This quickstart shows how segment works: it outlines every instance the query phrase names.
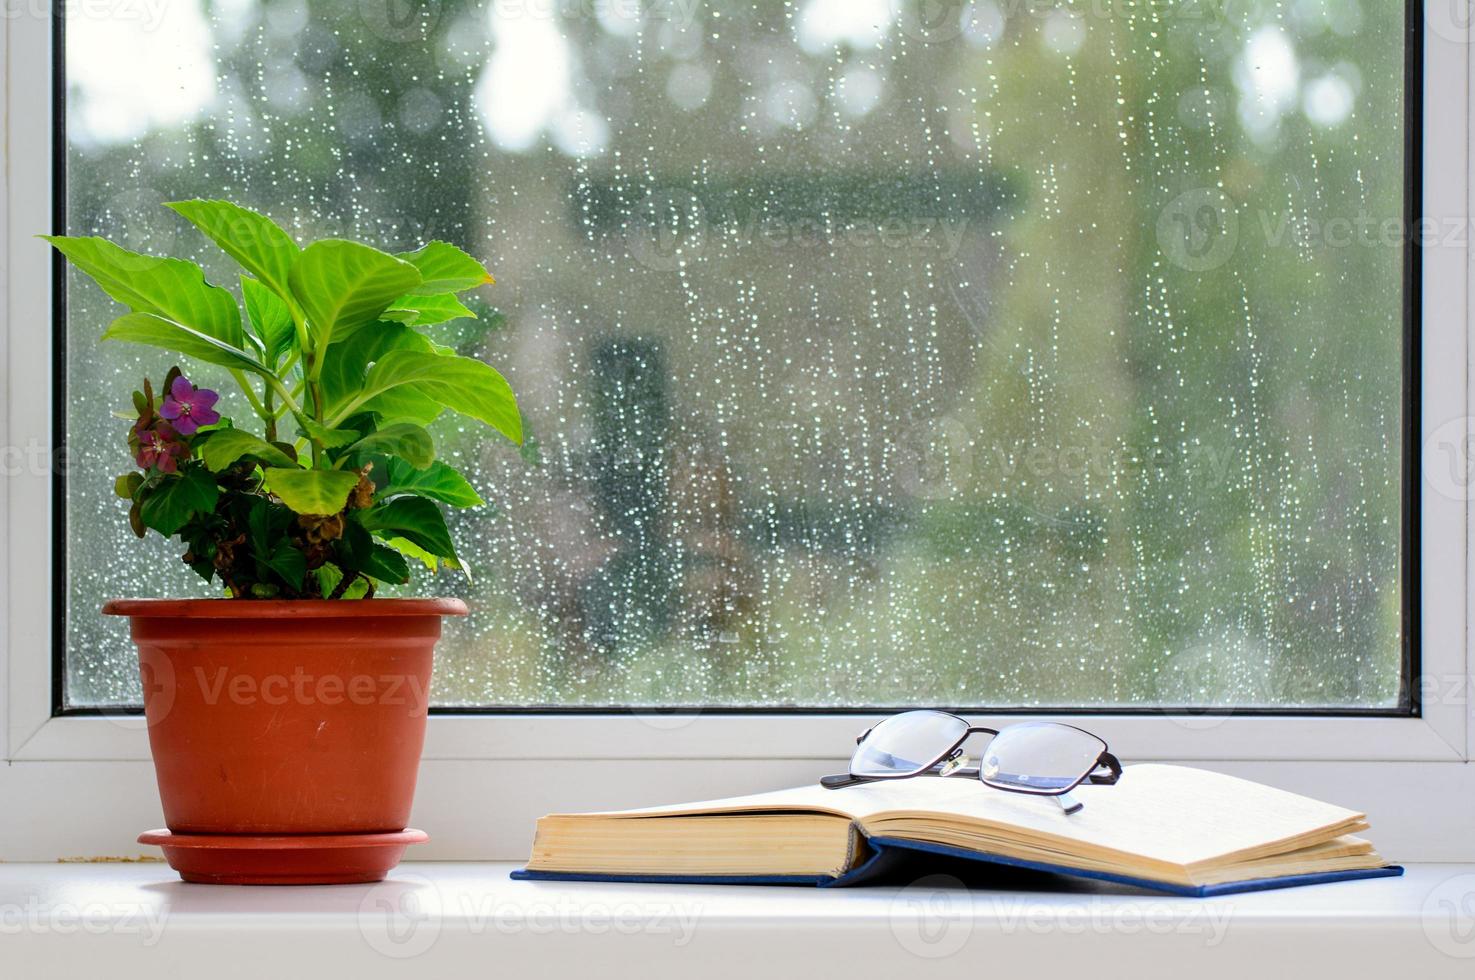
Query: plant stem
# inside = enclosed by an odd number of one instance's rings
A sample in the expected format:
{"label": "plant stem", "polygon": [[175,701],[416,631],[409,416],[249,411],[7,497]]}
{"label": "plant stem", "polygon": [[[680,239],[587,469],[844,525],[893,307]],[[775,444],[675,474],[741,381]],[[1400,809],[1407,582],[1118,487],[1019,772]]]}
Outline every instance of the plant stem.
{"label": "plant stem", "polygon": [[315,385],[319,383],[325,359],[316,357],[314,352],[308,352],[305,356],[305,366],[304,375],[309,385]]}
{"label": "plant stem", "polygon": [[265,422],[269,425],[272,423],[273,416],[256,395],[252,386],[242,370],[236,369],[230,369],[230,373],[244,393],[248,402],[255,413]]}
{"label": "plant stem", "polygon": [[354,581],[358,578],[360,573],[356,572],[346,572],[329,595],[328,599],[339,599],[343,596]]}
{"label": "plant stem", "polygon": [[[313,418],[319,426],[323,425],[324,410],[321,387],[317,382],[315,375],[318,367],[314,352],[305,350],[303,364],[304,382]],[[319,439],[309,430],[308,434],[315,468],[320,464],[324,449]]]}
{"label": "plant stem", "polygon": [[325,424],[322,386],[318,383],[314,382],[309,386],[313,403],[316,410],[315,414],[319,422]]}
{"label": "plant stem", "polygon": [[265,409],[265,437],[268,442],[277,442],[277,411],[273,403],[274,393],[268,386],[263,393],[263,405]]}
{"label": "plant stem", "polygon": [[[289,310],[291,314],[300,352],[308,353],[311,349],[304,317],[298,310],[295,303],[289,305]],[[292,364],[290,360],[283,374],[291,369]],[[295,359],[295,353],[292,358]]]}
{"label": "plant stem", "polygon": [[328,423],[330,428],[335,428],[340,425],[361,406],[370,399],[362,397],[353,400]]}
{"label": "plant stem", "polygon": [[285,407],[300,418],[304,416],[303,410],[293,397],[291,393],[279,379],[268,378],[267,383],[283,401]]}
{"label": "plant stem", "polygon": [[283,401],[284,405],[305,428],[308,421],[312,421],[305,413],[282,382],[278,379],[272,377],[267,379],[267,383]]}

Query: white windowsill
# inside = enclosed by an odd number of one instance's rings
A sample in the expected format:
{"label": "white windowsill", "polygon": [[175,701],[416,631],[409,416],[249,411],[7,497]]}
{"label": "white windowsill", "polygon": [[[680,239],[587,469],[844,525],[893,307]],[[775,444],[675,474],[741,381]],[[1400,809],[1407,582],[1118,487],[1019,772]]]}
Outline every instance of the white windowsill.
{"label": "white windowsill", "polygon": [[936,889],[921,885],[856,889],[537,883],[509,881],[510,863],[411,864],[378,886],[259,888],[185,885],[165,865],[0,864],[0,974],[19,977],[236,977],[379,976],[612,977],[818,977],[995,976],[1235,978],[1250,976],[1470,977],[1475,969],[1475,865],[1414,865],[1403,878],[1350,882],[1203,900],[1153,896],[1084,884],[1071,891]]}

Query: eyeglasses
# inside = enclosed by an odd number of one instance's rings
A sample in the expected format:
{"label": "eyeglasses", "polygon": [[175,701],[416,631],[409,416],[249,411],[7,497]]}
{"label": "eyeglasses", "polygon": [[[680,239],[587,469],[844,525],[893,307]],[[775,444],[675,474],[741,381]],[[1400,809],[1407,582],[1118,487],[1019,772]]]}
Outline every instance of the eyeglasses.
{"label": "eyeglasses", "polygon": [[[959,716],[939,710],[914,710],[891,716],[858,736],[847,774],[822,777],[820,785],[832,790],[867,782],[923,776],[977,776],[986,786],[1011,792],[1054,797],[1068,815],[1081,811],[1084,805],[1068,794],[1082,783],[1113,785],[1123,773],[1120,761],[1108,751],[1105,741],[1081,728],[1050,722],[1024,722],[997,729],[971,726]],[[962,745],[975,733],[993,736],[983,749],[978,768],[970,768]]]}

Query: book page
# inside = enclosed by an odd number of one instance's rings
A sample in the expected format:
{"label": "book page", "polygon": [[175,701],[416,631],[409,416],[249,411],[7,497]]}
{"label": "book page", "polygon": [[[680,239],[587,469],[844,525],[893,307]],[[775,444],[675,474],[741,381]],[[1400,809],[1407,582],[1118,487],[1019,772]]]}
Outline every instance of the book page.
{"label": "book page", "polygon": [[662,817],[704,813],[800,810],[850,816],[872,831],[888,819],[934,817],[940,823],[962,820],[1012,828],[1031,840],[1041,835],[1182,866],[1221,861],[1245,851],[1263,850],[1277,843],[1361,823],[1362,813],[1241,779],[1199,769],[1158,764],[1129,765],[1116,786],[1081,786],[1072,793],[1086,808],[1075,815],[1066,815],[1054,800],[992,789],[971,778],[926,777],[862,784],[832,791],[816,785],[706,802],[606,814],[618,818]]}

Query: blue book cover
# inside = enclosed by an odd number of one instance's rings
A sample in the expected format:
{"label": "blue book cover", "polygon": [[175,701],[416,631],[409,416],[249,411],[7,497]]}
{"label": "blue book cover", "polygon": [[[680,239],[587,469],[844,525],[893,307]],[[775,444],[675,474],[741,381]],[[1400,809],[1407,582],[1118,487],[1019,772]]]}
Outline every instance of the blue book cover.
{"label": "blue book cover", "polygon": [[[935,873],[943,866],[927,859],[940,857],[955,862],[968,862],[1036,873],[1042,882],[1048,874],[1108,882],[1154,892],[1190,897],[1212,897],[1241,893],[1363,879],[1401,876],[1404,869],[1400,866],[1271,877],[1208,885],[1193,886],[1022,860],[981,852],[910,840],[890,838],[868,839],[869,856],[853,869],[839,876],[787,875],[722,876],[708,875],[613,875],[515,870],[510,874],[514,880],[756,885],[794,885],[828,887],[846,887],[909,880],[922,873]],[[970,884],[987,886],[988,876],[968,875]],[[1004,880],[1011,884],[1021,883],[1021,877],[1012,874]]]}

